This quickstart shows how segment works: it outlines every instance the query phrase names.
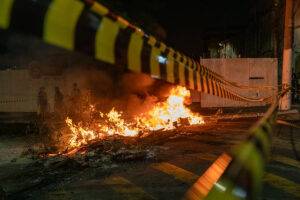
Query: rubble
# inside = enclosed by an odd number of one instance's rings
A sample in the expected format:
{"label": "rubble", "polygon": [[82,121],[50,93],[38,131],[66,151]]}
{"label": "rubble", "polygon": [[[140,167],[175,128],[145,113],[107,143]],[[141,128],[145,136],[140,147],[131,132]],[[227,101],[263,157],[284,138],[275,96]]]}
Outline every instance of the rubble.
{"label": "rubble", "polygon": [[93,142],[92,142],[79,148],[67,149],[62,152],[50,151],[49,148],[45,148],[40,146],[40,148],[29,148],[21,155],[30,158],[34,160],[41,161],[46,169],[50,169],[54,170],[63,168],[67,169],[71,169],[78,170],[88,167],[96,168],[100,167],[106,168],[109,166],[116,167],[117,162],[129,162],[150,161],[156,159],[156,151],[155,147],[148,146],[144,145],[141,141],[131,137],[115,136],[113,137]]}

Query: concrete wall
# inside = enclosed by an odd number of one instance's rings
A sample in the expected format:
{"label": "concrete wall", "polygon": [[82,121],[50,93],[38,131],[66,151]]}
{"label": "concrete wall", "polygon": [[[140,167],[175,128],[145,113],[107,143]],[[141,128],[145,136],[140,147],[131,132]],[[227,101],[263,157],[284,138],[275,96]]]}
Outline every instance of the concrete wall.
{"label": "concrete wall", "polygon": [[[262,89],[242,89],[230,88],[234,91],[247,97],[256,98],[260,98],[265,97],[272,96],[276,95],[277,91],[277,69],[278,65],[277,63],[277,59],[269,58],[235,58],[231,59],[201,59],[201,64],[221,75],[226,79],[237,83],[241,85],[250,86],[269,86],[269,88]],[[264,103],[251,103],[239,102],[226,99],[206,94],[201,94],[201,107],[233,107],[256,106],[264,106]],[[271,86],[274,89],[270,89]]]}
{"label": "concrete wall", "polygon": [[[48,75],[36,76],[32,76],[33,72],[27,69],[16,70],[9,69],[11,70],[0,70],[0,112],[37,112],[37,95],[40,87],[45,86],[50,106],[50,110],[53,110],[54,98],[54,87],[58,85],[66,98],[70,93],[73,83],[76,82],[80,88],[84,88],[86,84],[84,79],[79,77],[83,76],[83,72],[75,74],[66,73],[59,76]],[[259,86],[271,86],[276,87],[277,83],[277,59],[248,59],[236,58],[234,59],[202,59],[201,63],[224,77],[225,79],[230,80],[242,85]],[[243,103],[225,99],[205,94],[201,94],[194,91],[192,94],[194,102],[201,102],[201,107],[225,107],[248,106],[259,106],[265,104],[249,103]],[[253,89],[251,90],[238,90],[237,92],[246,96],[254,98],[264,97],[276,94],[276,91],[268,89],[269,90],[263,90]],[[262,78],[256,80],[250,79],[250,77],[257,77]],[[96,82],[100,85],[105,85],[108,83],[102,82]],[[94,78],[98,80],[100,75],[99,74]],[[91,71],[88,76],[91,77]],[[101,79],[106,80],[103,77]]]}
{"label": "concrete wall", "polygon": [[40,78],[32,78],[29,70],[22,69],[24,70],[0,70],[0,112],[37,112],[37,95],[40,87],[45,87],[50,107],[50,110],[53,110],[54,100],[54,87],[58,86],[64,89],[66,87],[63,80],[63,77],[59,76],[44,76]]}

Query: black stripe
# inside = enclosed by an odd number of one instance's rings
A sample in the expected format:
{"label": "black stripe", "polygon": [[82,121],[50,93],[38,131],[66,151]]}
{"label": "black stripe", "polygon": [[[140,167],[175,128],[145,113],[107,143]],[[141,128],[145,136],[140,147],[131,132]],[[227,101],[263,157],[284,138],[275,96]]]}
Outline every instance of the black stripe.
{"label": "black stripe", "polygon": [[154,43],[154,47],[155,47],[159,49],[160,47],[160,42],[156,40],[155,45]]}
{"label": "black stripe", "polygon": [[167,80],[167,71],[166,67],[168,66],[166,66],[167,62],[166,64],[167,60],[167,55],[163,53],[160,55],[160,56],[166,59],[166,62],[159,62],[160,74],[161,79],[165,80],[166,82]]}
{"label": "black stripe", "polygon": [[128,49],[130,41],[131,36],[133,32],[132,29],[128,28],[124,29],[120,29],[117,36],[115,44],[115,51],[116,65],[121,67],[125,67],[128,68]]}
{"label": "black stripe", "polygon": [[264,147],[263,148],[263,143],[254,135],[255,136],[251,136],[250,140],[254,145],[261,155],[264,155],[264,157],[268,156],[264,153],[263,149]]}
{"label": "black stripe", "polygon": [[215,80],[213,81],[216,89],[216,95],[219,96],[220,96],[219,91],[220,93],[219,89],[219,85]]}
{"label": "black stripe", "polygon": [[143,45],[141,55],[141,64],[142,64],[141,68],[143,73],[147,73],[149,74],[151,73],[150,64],[151,52],[152,48],[151,47],[148,43],[147,40],[148,42],[147,38],[144,37],[143,40]]}
{"label": "black stripe", "polygon": [[225,96],[225,92],[227,91],[223,90],[225,89],[221,87],[221,95],[220,95],[223,99]]}
{"label": "black stripe", "polygon": [[104,16],[106,16],[112,20],[115,21],[117,21],[118,15],[114,14],[114,13],[110,11]]}
{"label": "black stripe", "polygon": [[137,28],[131,24],[129,24],[127,28],[131,30],[132,32],[136,32],[137,30]]}
{"label": "black stripe", "polygon": [[174,60],[177,60],[178,55],[175,51],[173,55]]}
{"label": "black stripe", "polygon": [[209,94],[211,94],[211,89],[209,84],[209,80],[207,76],[206,78],[207,92]]}
{"label": "black stripe", "polygon": [[94,58],[95,54],[95,39],[97,30],[101,22],[102,18],[89,11],[88,7],[86,7],[81,14],[78,21],[76,26],[75,39],[75,50],[85,53],[88,55],[92,55]]}
{"label": "black stripe", "polygon": [[177,84],[179,83],[179,65],[177,61],[174,61],[174,83]]}
{"label": "black stripe", "polygon": [[266,124],[264,124],[261,126],[262,132],[263,130],[265,134],[266,133],[268,137],[269,140],[271,140],[271,133],[267,127],[266,128]]}
{"label": "black stripe", "polygon": [[187,87],[190,87],[189,73],[189,69],[187,69],[187,68],[184,64],[184,70],[185,84]]}
{"label": "black stripe", "polygon": [[210,80],[212,87],[212,91],[213,95],[216,95],[217,91],[216,93],[216,88],[213,80],[211,78]]}
{"label": "black stripe", "polygon": [[11,28],[15,30],[41,37],[43,36],[44,20],[47,11],[49,6],[52,1],[50,0],[39,1],[29,0],[16,0],[13,5],[12,10],[10,28]]}
{"label": "black stripe", "polygon": [[163,53],[165,53],[167,56],[169,54],[170,50],[167,46],[165,50]]}
{"label": "black stripe", "polygon": [[193,72],[194,86],[195,90],[199,90],[197,82],[197,74],[196,73],[198,72],[194,71]]}
{"label": "black stripe", "polygon": [[185,64],[184,61],[183,63],[184,59],[181,55],[180,58],[180,62],[184,64],[185,66]]}
{"label": "black stripe", "polygon": [[200,91],[203,92],[204,92],[204,86],[203,77],[201,73],[200,74]]}

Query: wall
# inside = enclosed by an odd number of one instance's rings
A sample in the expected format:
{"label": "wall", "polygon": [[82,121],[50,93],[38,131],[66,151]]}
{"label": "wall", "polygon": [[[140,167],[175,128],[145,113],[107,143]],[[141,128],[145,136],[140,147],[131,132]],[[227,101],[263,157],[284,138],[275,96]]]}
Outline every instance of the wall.
{"label": "wall", "polygon": [[[241,85],[250,86],[269,86],[269,88],[261,89],[239,89],[233,88],[231,89],[238,92],[238,93],[248,97],[255,98],[261,98],[276,95],[277,89],[277,59],[269,58],[234,58],[232,59],[201,59],[201,64],[221,75],[226,79],[237,83]],[[256,106],[264,106],[266,103],[251,103],[239,102],[221,98],[206,94],[201,94],[201,107],[233,107]],[[270,90],[270,86],[274,88]]]}
{"label": "wall", "polygon": [[[300,75],[300,0],[297,0],[295,6],[295,15],[294,28],[295,26],[294,35],[294,57],[296,73],[298,73],[298,80],[300,81],[299,79]],[[299,83],[300,85],[300,82]]]}
{"label": "wall", "polygon": [[51,111],[53,111],[54,99],[54,87],[58,86],[64,90],[68,87],[72,87],[65,84],[62,76],[43,76],[39,78],[35,78],[31,77],[29,70],[24,69],[18,70],[14,70],[10,69],[8,70],[0,70],[0,112],[37,112],[37,95],[40,87],[45,87]]}
{"label": "wall", "polygon": [[[11,69],[9,70],[0,70],[0,112],[33,112],[37,111],[37,95],[40,87],[45,87],[47,94],[51,110],[53,110],[54,96],[54,87],[58,85],[65,96],[69,95],[74,82],[78,83],[79,88],[87,84],[84,79],[80,78],[83,74],[83,72],[70,74],[58,76],[49,75],[33,76],[31,71],[26,69]],[[268,58],[261,59],[259,58],[253,59],[249,58],[245,59],[241,58],[236,58],[232,59],[202,59],[200,63],[225,77],[224,78],[243,85],[260,86],[277,86],[277,60]],[[225,107],[248,106],[260,106],[265,104],[249,103],[243,103],[225,99],[205,94],[200,94],[197,92],[192,92],[193,100],[195,102],[201,101],[201,107]],[[272,90],[260,90],[240,90],[237,92],[249,97],[257,98],[275,95],[276,91]],[[261,77],[264,79],[253,80],[249,79],[249,77]],[[100,85],[106,85],[106,82],[96,83]],[[99,79],[100,74],[98,74],[93,78]],[[103,77],[108,75],[102,74]],[[92,75],[89,72],[89,77]]]}

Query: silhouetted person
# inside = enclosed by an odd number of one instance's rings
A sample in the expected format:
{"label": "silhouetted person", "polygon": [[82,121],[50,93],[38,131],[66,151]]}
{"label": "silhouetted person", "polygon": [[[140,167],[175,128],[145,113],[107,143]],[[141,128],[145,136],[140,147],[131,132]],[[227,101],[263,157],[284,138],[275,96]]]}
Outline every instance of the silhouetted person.
{"label": "silhouetted person", "polygon": [[80,99],[81,92],[77,85],[77,83],[74,83],[73,86],[71,96],[71,98],[77,100],[75,99]]}
{"label": "silhouetted person", "polygon": [[74,83],[73,86],[71,93],[70,100],[71,100],[70,111],[71,117],[75,120],[79,119],[80,114],[81,110],[81,92],[77,85],[77,83]]}
{"label": "silhouetted person", "polygon": [[49,107],[48,102],[47,94],[45,90],[45,87],[40,87],[38,94],[37,102],[38,108],[38,114],[41,120],[45,120],[46,116],[47,116]]}
{"label": "silhouetted person", "polygon": [[55,87],[54,100],[54,111],[56,116],[63,116],[64,114],[64,96],[60,90],[58,86]]}

